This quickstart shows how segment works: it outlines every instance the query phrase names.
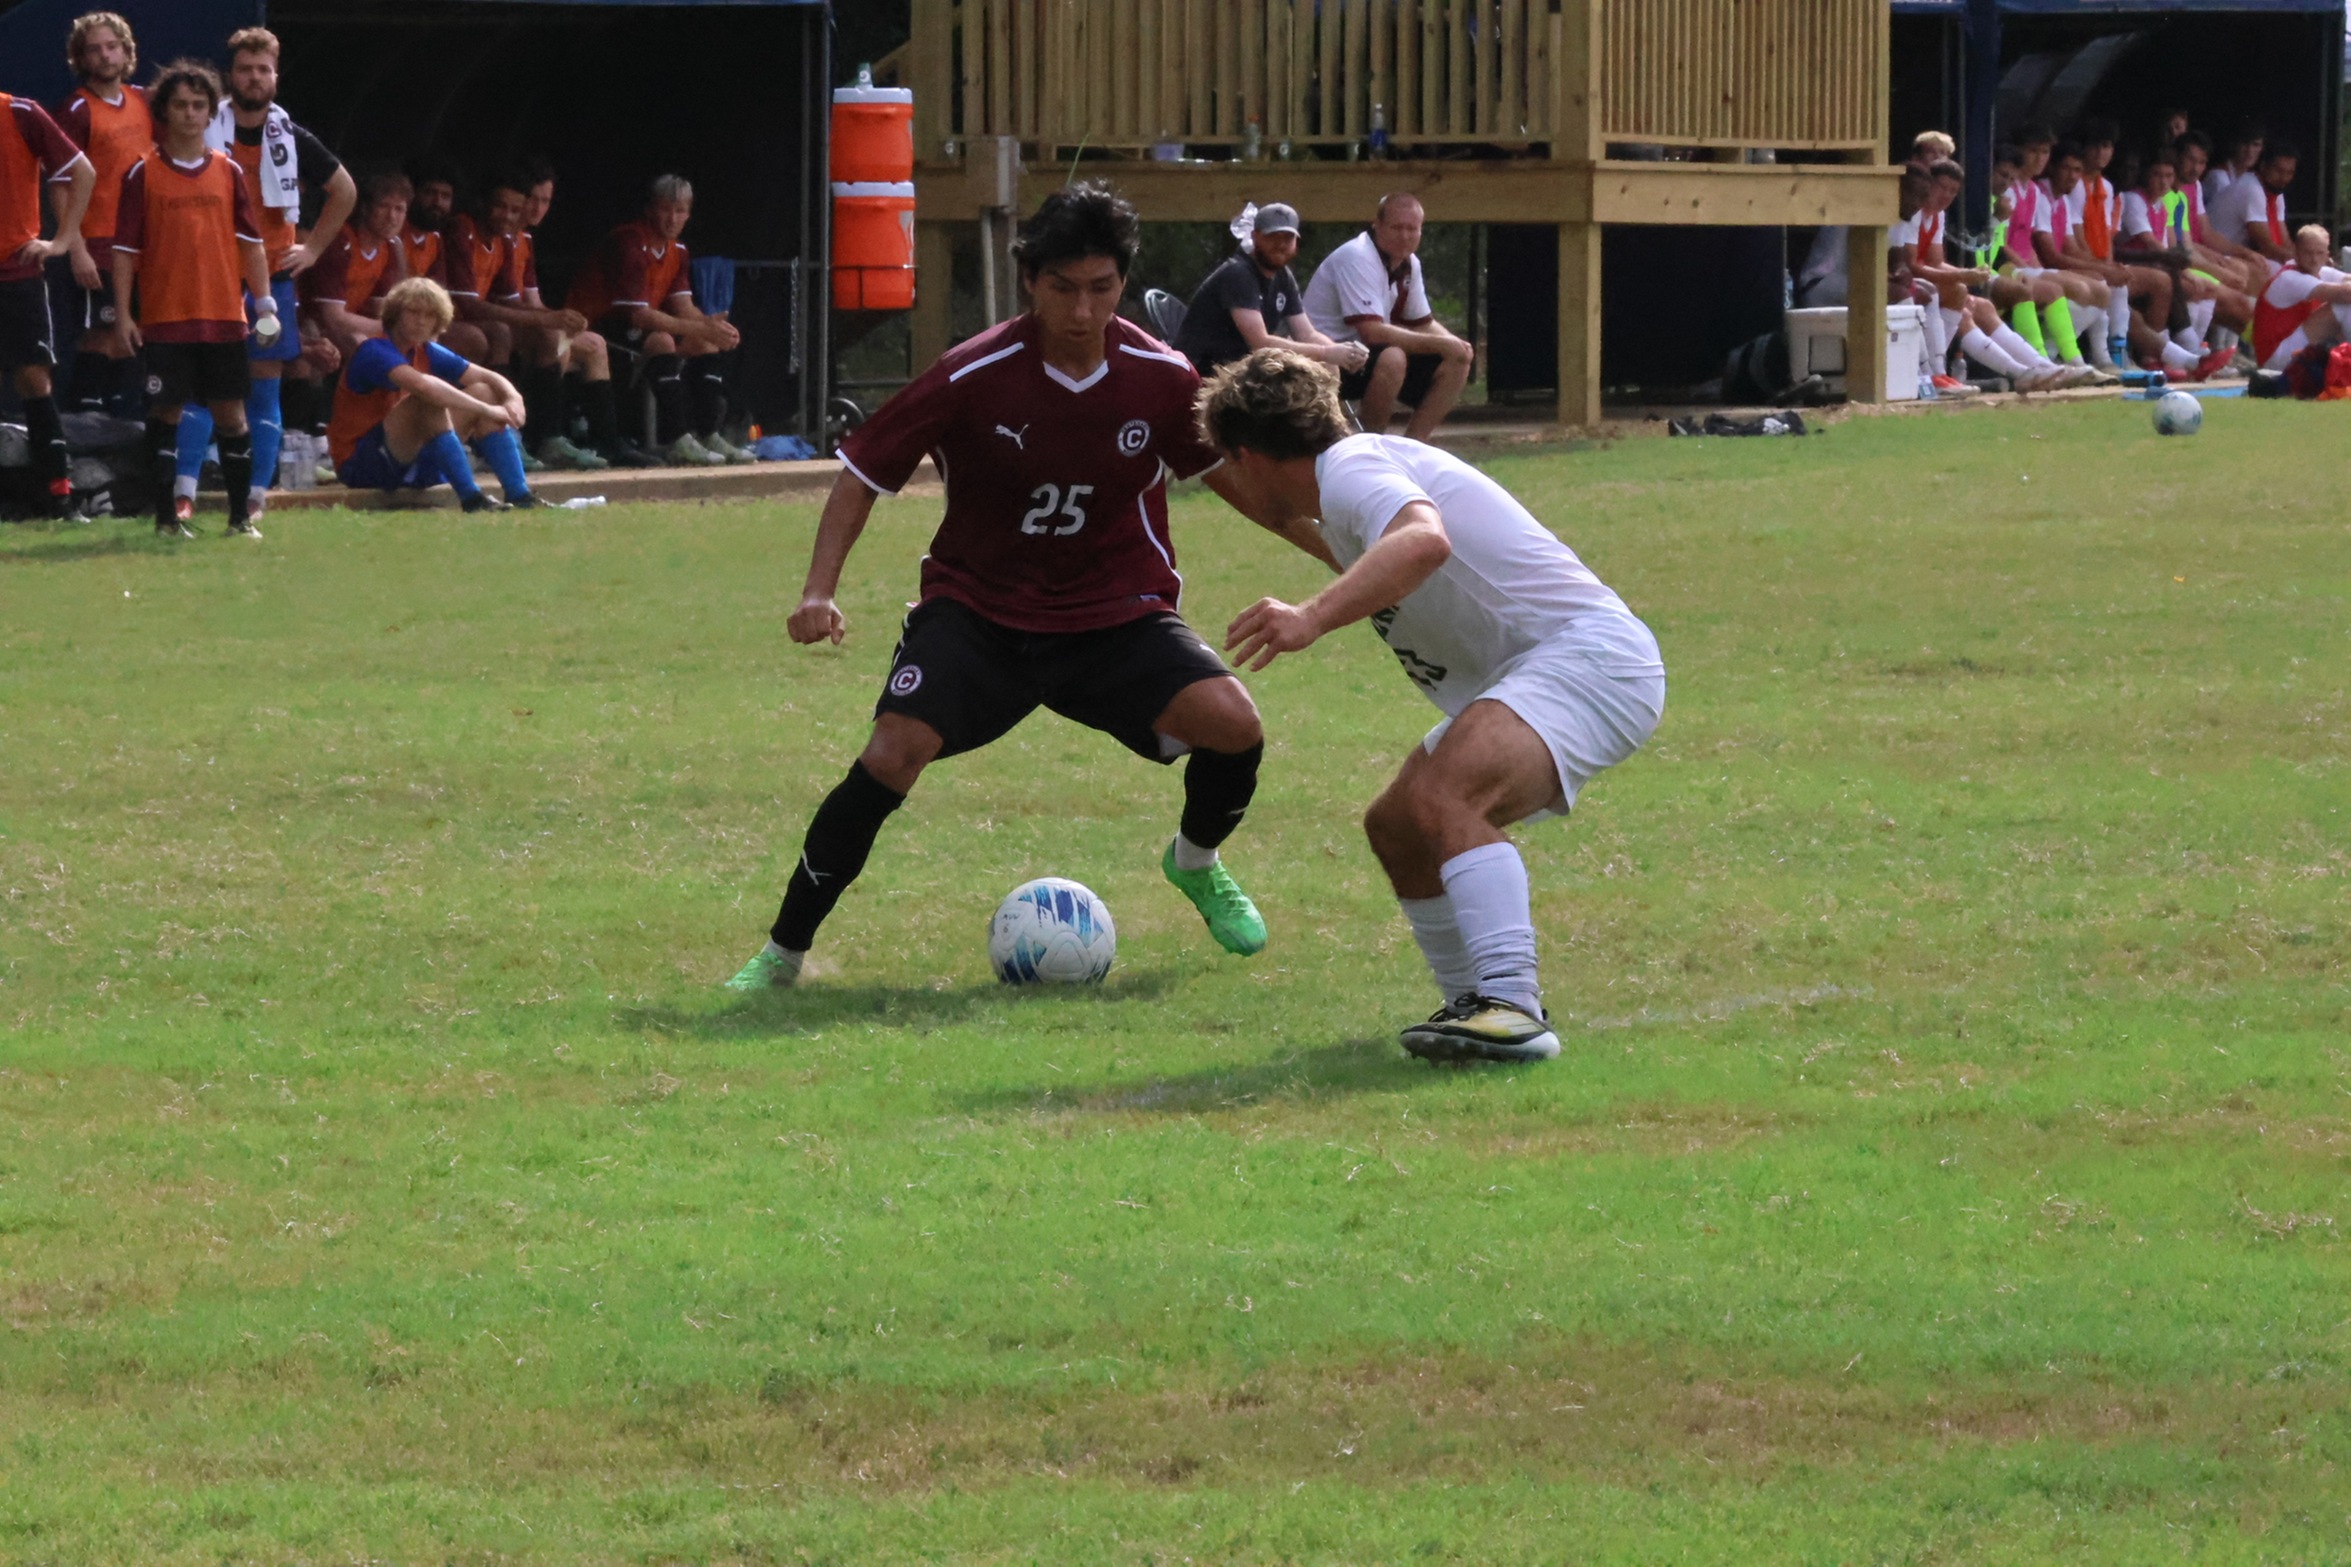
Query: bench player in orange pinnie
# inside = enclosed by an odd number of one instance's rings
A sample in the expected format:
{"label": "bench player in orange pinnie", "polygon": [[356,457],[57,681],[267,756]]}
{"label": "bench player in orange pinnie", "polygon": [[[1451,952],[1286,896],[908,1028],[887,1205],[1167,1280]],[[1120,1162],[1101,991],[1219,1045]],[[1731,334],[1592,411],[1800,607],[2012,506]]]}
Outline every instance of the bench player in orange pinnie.
{"label": "bench player in orange pinnie", "polygon": [[118,357],[109,274],[115,214],[124,174],[154,144],[154,128],[145,91],[129,82],[139,60],[131,25],[115,12],[95,11],[77,18],[67,35],[67,62],[81,83],[54,114],[60,128],[90,159],[96,178],[79,245],[69,252],[70,276],[80,295],[80,335],[64,401],[76,410],[97,411],[126,397],[144,403],[145,370],[135,357]]}
{"label": "bench player in orange pinnie", "polygon": [[689,254],[680,237],[692,213],[693,187],[682,175],[665,174],[652,181],[641,217],[614,230],[594,249],[573,282],[567,301],[603,334],[617,356],[640,360],[655,395],[657,445],[664,460],[681,467],[756,462],[756,456],[718,436],[725,412],[724,357],[740,344],[740,332],[724,317],[704,314],[693,300]]}
{"label": "bench player in orange pinnie", "polygon": [[[0,372],[12,372],[14,388],[23,404],[35,469],[54,517],[79,521],[68,476],[67,447],[51,374],[56,361],[44,263],[75,248],[95,181],[90,162],[37,103],[0,93],[0,232]],[[45,183],[64,181],[56,239],[42,239],[42,201]]]}
{"label": "bench player in orange pinnie", "polygon": [[191,531],[175,516],[173,486],[184,406],[198,403],[208,409],[217,429],[232,535],[260,537],[248,518],[253,451],[244,402],[250,385],[247,302],[259,321],[275,322],[272,341],[293,327],[279,321],[247,183],[233,158],[208,146],[205,135],[222,97],[219,76],[201,61],[181,60],[165,68],[150,90],[160,125],[160,143],[127,172],[121,194],[112,262],[118,333],[126,350],[143,352],[150,375],[149,440],[157,466],[157,531],[165,536],[188,537]]}
{"label": "bench player in orange pinnie", "polygon": [[[539,313],[539,323],[518,328],[516,360],[530,415],[523,437],[526,449],[549,468],[593,471],[611,466],[605,452],[617,446],[617,410],[611,380],[611,363],[605,339],[571,310],[550,310],[541,294],[537,270],[535,231],[553,208],[556,172],[546,159],[526,160],[508,179],[522,190],[524,202],[507,236],[522,307]],[[587,421],[589,446],[583,448],[569,439],[569,409],[577,405]],[[501,214],[513,210],[502,203],[496,210]]]}
{"label": "bench player in orange pinnie", "polygon": [[365,339],[381,335],[381,299],[408,274],[401,241],[412,188],[407,176],[396,171],[380,171],[362,181],[361,201],[354,218],[325,250],[317,264],[299,278],[297,290],[305,313],[313,318],[346,359]]}

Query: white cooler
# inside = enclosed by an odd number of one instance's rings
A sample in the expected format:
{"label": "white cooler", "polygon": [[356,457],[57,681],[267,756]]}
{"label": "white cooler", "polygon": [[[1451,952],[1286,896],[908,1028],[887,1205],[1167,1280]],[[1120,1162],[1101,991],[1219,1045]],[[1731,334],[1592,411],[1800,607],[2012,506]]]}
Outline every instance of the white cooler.
{"label": "white cooler", "polygon": [[[1799,381],[1814,373],[1826,377],[1836,389],[1842,390],[1846,361],[1846,309],[1842,307],[1793,309],[1785,312],[1791,374]],[[1888,347],[1886,357],[1886,379],[1880,395],[1887,401],[1916,400],[1918,381],[1927,359],[1922,306],[1902,302],[1887,307]]]}

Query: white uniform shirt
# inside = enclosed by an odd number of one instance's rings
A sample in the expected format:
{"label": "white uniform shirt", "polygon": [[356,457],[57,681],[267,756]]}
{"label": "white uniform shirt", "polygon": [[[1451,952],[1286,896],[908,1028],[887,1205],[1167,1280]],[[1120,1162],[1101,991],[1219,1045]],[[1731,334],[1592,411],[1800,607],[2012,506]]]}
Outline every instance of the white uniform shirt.
{"label": "white uniform shirt", "polygon": [[1390,279],[1388,266],[1368,230],[1334,249],[1317,267],[1304,292],[1303,309],[1318,331],[1338,342],[1359,342],[1359,334],[1346,318],[1370,316],[1389,322],[1422,321],[1433,314],[1425,293],[1421,265],[1417,254],[1407,260],[1405,279],[1401,286]]}
{"label": "white uniform shirt", "polygon": [[1897,252],[1906,246],[1915,247],[1919,242],[1919,228],[1921,214],[1914,214],[1910,217],[1898,219],[1887,231],[1889,252]]}
{"label": "white uniform shirt", "polygon": [[1451,542],[1451,556],[1396,607],[1371,618],[1371,625],[1434,705],[1455,717],[1492,686],[1514,660],[1571,629],[1594,646],[1624,655],[1623,671],[1662,672],[1654,640],[1619,597],[1498,483],[1448,452],[1411,439],[1367,434],[1348,437],[1323,452],[1315,464],[1322,502],[1321,535],[1342,567],[1351,566],[1373,546],[1405,507],[1419,500],[1435,505]]}
{"label": "white uniform shirt", "polygon": [[2249,174],[2235,181],[2220,199],[2209,204],[2208,221],[2214,232],[2225,239],[2240,244],[2248,243],[2247,230],[2257,224],[2266,236],[2270,206],[2269,194],[2258,178]]}

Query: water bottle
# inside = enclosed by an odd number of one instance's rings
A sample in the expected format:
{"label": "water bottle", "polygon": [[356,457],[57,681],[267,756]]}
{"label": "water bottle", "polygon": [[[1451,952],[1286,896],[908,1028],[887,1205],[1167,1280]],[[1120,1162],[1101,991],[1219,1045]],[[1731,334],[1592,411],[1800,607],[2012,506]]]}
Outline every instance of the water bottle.
{"label": "water bottle", "polygon": [[1792,271],[1783,269],[1783,312],[1792,311],[1795,307],[1795,288],[1793,280]]}
{"label": "water bottle", "polygon": [[607,505],[606,497],[602,495],[569,497],[560,503],[561,509],[578,511]]}
{"label": "water bottle", "polygon": [[1384,104],[1376,102],[1371,105],[1370,116],[1370,126],[1367,140],[1370,158],[1383,161],[1388,155],[1388,136]]}
{"label": "water bottle", "polygon": [[1925,401],[1937,400],[1938,395],[1934,387],[1931,374],[1922,368],[1917,378],[1916,393],[1918,400]]}
{"label": "water bottle", "polygon": [[1253,163],[1261,161],[1263,149],[1263,123],[1253,115],[1247,123],[1242,150],[1242,161]]}

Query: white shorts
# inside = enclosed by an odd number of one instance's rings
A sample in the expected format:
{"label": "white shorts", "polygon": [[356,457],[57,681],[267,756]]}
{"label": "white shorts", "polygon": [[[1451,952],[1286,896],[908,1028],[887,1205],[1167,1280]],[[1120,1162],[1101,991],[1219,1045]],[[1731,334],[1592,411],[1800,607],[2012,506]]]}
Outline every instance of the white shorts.
{"label": "white shorts", "polygon": [[[1582,787],[1599,773],[1629,758],[1646,742],[1661,721],[1666,692],[1665,674],[1653,634],[1636,618],[1609,616],[1588,621],[1526,652],[1505,666],[1494,682],[1471,700],[1498,702],[1528,724],[1550,749],[1560,789],[1550,805],[1525,819],[1538,820],[1568,813]],[[1455,719],[1447,717],[1424,736],[1423,749],[1433,753]]]}

